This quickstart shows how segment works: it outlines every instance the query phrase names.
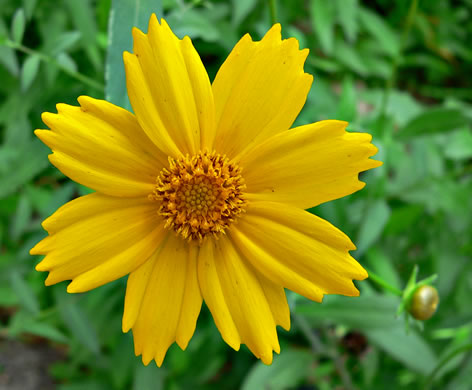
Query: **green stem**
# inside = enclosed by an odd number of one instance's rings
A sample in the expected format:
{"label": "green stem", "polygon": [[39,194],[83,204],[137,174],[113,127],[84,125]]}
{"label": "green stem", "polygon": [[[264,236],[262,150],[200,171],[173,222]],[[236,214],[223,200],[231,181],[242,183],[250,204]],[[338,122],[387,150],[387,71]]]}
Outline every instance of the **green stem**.
{"label": "green stem", "polygon": [[58,62],[52,57],[24,46],[8,39],[1,42],[6,46],[22,52],[29,55],[35,55],[43,61],[51,64],[59,68],[65,73],[83,83],[88,85],[93,88],[101,92],[104,92],[104,86],[100,83],[78,72],[72,70],[64,66]]}
{"label": "green stem", "polygon": [[383,96],[380,108],[380,116],[383,116],[385,113],[391,91],[395,85],[396,81],[397,71],[398,71],[399,61],[402,56],[405,45],[414,20],[415,19],[419,0],[412,0],[410,5],[405,23],[403,27],[402,33],[400,39],[398,54],[394,57],[392,65],[392,71],[389,79],[387,80],[386,85],[385,92]]}
{"label": "green stem", "polygon": [[325,350],[325,348],[319,339],[316,335],[312,330],[307,320],[303,317],[292,312],[292,317],[294,321],[297,325],[305,337],[309,342],[312,350],[315,355]]}
{"label": "green stem", "polygon": [[402,297],[403,293],[401,290],[393,286],[388,283],[378,275],[368,269],[366,269],[369,275],[369,279],[376,283],[383,288],[393,293],[398,296]]}
{"label": "green stem", "polygon": [[448,363],[451,359],[460,354],[468,351],[472,351],[472,343],[458,347],[457,349],[456,349],[452,351],[441,360],[431,372],[426,379],[424,383],[423,390],[428,390],[431,386],[433,382],[434,378],[441,368]]}
{"label": "green stem", "polygon": [[40,312],[37,316],[38,319],[43,319],[55,314],[58,310],[58,308],[57,306],[53,306]]}
{"label": "green stem", "polygon": [[[345,366],[345,360],[337,353],[337,341],[333,337],[329,337],[332,344],[330,348],[326,347],[312,330],[310,325],[306,319],[302,316],[292,313],[292,318],[299,328],[302,334],[303,334],[310,344],[313,354],[318,355],[325,355],[332,359],[343,384],[343,388],[347,390],[354,390],[351,377]],[[327,333],[328,337],[329,333]]]}
{"label": "green stem", "polygon": [[270,17],[272,26],[273,25],[277,23],[277,13],[276,0],[268,0],[269,1]]}

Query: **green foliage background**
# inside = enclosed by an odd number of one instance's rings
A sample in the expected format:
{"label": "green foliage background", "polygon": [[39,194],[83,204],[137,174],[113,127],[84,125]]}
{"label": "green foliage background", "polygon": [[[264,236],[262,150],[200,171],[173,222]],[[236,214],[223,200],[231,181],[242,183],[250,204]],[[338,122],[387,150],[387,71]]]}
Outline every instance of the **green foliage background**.
{"label": "green foliage background", "polygon": [[[32,136],[34,128],[43,128],[40,113],[54,110],[57,102],[73,104],[82,93],[127,107],[121,51],[131,48],[131,25],[145,29],[151,11],[165,17],[178,36],[190,35],[212,78],[236,41],[247,31],[257,40],[271,27],[269,1],[257,0],[210,1],[158,0],[0,0],[0,358],[7,341],[15,340],[32,349],[45,345],[58,353],[59,359],[48,368],[59,390],[98,389],[332,389],[424,389],[468,390],[472,389],[472,304],[472,238],[472,95],[471,0],[424,1],[398,0],[277,0],[275,4],[285,37],[295,36],[310,52],[305,69],[316,79],[297,125],[328,118],[350,120],[350,130],[371,132],[385,166],[361,176],[368,184],[361,192],[310,210],[334,223],[352,237],[359,249],[352,255],[390,285],[402,291],[415,264],[419,265],[420,279],[436,273],[441,303],[437,314],[420,329],[414,322],[406,329],[404,319],[395,314],[401,299],[370,279],[360,284],[361,298],[330,296],[320,305],[288,292],[293,315],[291,332],[279,331],[282,352],[270,367],[259,363],[244,347],[237,354],[223,343],[206,308],[202,311],[194,337],[185,353],[173,345],[161,369],[152,364],[145,368],[133,354],[132,335],[120,333],[125,283],[122,279],[85,294],[67,295],[65,283],[44,288],[45,274],[33,270],[39,259],[29,256],[28,250],[45,235],[39,223],[67,201],[90,191],[66,178],[47,162],[48,149]],[[0,366],[0,378],[8,372]]]}

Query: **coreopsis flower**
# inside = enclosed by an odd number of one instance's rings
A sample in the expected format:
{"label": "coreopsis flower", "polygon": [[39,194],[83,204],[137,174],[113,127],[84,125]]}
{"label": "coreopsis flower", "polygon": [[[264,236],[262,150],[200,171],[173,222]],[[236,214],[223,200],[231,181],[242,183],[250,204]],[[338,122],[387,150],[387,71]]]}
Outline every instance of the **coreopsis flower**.
{"label": "coreopsis flower", "polygon": [[164,20],[150,19],[147,35],[135,28],[133,53],[124,52],[128,94],[134,114],[105,101],[83,96],[78,99],[80,107],[57,104],[58,114],[44,113],[42,119],[51,130],[36,130],[35,134],[52,149],[50,162],[71,179],[96,191],[65,204],[42,223],[49,235],[32,249],[30,253],[46,255],[35,269],[49,272],[45,285],[71,280],[67,288],[70,293],[84,292],[129,274],[127,284],[122,326],[124,332],[133,331],[136,354],[147,364],[154,359],[160,367],[170,345],[175,342],[184,350],[194,333],[203,300],[207,305],[224,340],[237,351],[242,342],[267,365],[272,362],[273,351],[280,352],[276,325],[290,329],[290,315],[284,288],[289,289],[320,303],[325,294],[359,295],[352,279],[363,280],[368,274],[349,254],[355,247],[346,235],[326,221],[303,210],[350,194],[365,186],[358,178],[359,172],[379,166],[380,162],[368,158],[377,152],[368,134],[346,132],[347,122],[328,120],[290,129],[305,102],[313,78],[302,69],[309,50],[300,50],[296,38],[281,40],[281,25],[274,25],[260,41],[255,42],[246,34],[237,44],[211,83],[200,58],[188,37],[178,40]]}

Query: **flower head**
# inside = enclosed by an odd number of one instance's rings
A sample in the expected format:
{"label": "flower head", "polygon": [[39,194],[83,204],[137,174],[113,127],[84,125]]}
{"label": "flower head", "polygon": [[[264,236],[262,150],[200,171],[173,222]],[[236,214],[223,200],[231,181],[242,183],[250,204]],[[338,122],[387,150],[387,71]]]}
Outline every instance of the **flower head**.
{"label": "flower head", "polygon": [[358,178],[359,172],[379,166],[380,162],[369,159],[378,150],[370,143],[371,135],[345,132],[347,122],[329,120],[289,129],[305,102],[313,78],[302,69],[309,50],[299,50],[297,39],[281,40],[280,25],[274,25],[259,43],[246,34],[236,45],[211,84],[203,65],[189,38],[177,39],[164,20],[150,19],[147,35],[134,28],[134,53],[124,52],[128,93],[134,114],[107,102],[83,96],[78,99],[80,107],[58,104],[58,114],[44,113],[42,119],[51,130],[36,130],[35,134],[52,149],[50,162],[72,179],[97,191],[65,204],[42,224],[49,235],[32,249],[31,254],[46,254],[36,269],[49,272],[45,285],[71,280],[67,290],[72,293],[87,291],[128,274],[122,331],[133,331],[136,352],[146,365],[153,359],[161,366],[168,347],[175,341],[184,350],[194,332],[201,305],[205,301],[224,340],[237,351],[243,342],[258,357],[270,365],[274,351],[280,351],[276,330],[277,324],[289,330],[290,318],[284,287],[319,302],[327,294],[359,295],[352,281],[367,278],[367,273],[349,254],[355,247],[347,236],[329,223],[303,210],[352,193],[365,186]]}

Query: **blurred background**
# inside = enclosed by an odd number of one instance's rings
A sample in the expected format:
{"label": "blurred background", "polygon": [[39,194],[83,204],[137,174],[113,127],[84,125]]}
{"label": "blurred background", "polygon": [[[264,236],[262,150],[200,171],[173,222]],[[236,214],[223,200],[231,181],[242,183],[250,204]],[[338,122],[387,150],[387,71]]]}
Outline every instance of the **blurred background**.
{"label": "blurred background", "polygon": [[[423,389],[472,390],[472,131],[472,0],[463,0],[276,0],[191,1],[177,0],[0,0],[0,389],[31,390],[272,389],[324,390],[335,389]],[[146,368],[133,353],[132,335],[120,332],[126,278],[84,294],[67,295],[65,283],[45,288],[46,274],[33,270],[39,259],[29,255],[28,250],[45,235],[39,223],[62,204],[90,190],[69,180],[47,162],[48,149],[35,138],[32,130],[45,127],[39,118],[43,111],[55,111],[56,102],[74,104],[82,93],[128,107],[121,53],[131,45],[130,27],[134,24],[145,30],[151,11],[165,17],[178,36],[190,35],[212,79],[237,40],[247,32],[259,40],[275,19],[281,23],[284,37],[297,37],[301,47],[311,49],[304,69],[316,77],[308,99],[296,125],[326,119],[349,120],[351,131],[369,131],[380,150],[378,157],[385,165],[361,176],[368,184],[361,192],[310,210],[335,224],[352,238],[358,248],[352,255],[378,277],[359,283],[361,298],[329,296],[320,305],[288,292],[292,315],[292,331],[278,330],[282,351],[271,366],[264,366],[243,347],[235,353],[222,340],[207,309],[203,308],[194,337],[185,353],[174,344],[160,370],[153,362]],[[441,301],[436,315],[422,323],[396,315],[402,292],[415,265],[419,265],[419,280],[434,274]]]}

